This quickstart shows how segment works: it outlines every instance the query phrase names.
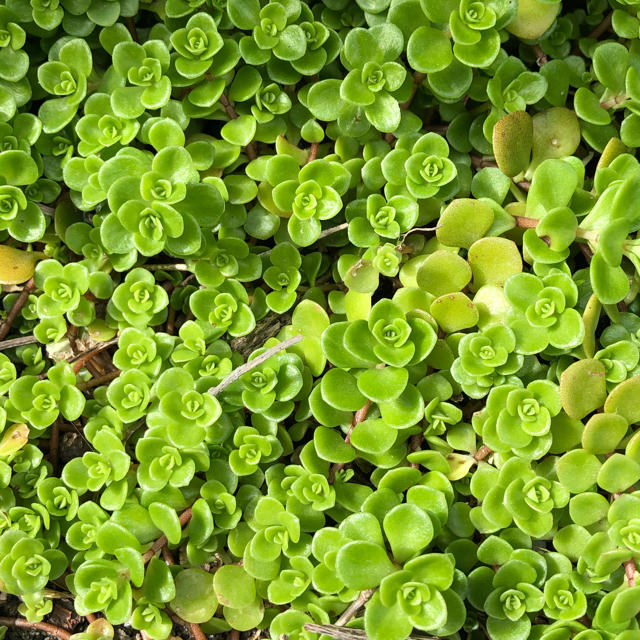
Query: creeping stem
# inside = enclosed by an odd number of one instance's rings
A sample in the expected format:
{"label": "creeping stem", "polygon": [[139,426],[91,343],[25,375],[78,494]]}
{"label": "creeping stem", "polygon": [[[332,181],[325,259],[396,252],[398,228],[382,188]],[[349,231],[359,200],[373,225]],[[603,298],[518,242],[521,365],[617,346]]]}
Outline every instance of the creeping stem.
{"label": "creeping stem", "polygon": [[247,372],[255,368],[270,358],[277,353],[291,346],[300,342],[304,337],[300,334],[287,339],[244,364],[236,369],[216,386],[209,389],[209,393],[215,396],[219,395],[223,390],[238,379]]}
{"label": "creeping stem", "polygon": [[[168,543],[167,538],[164,534],[154,541],[150,549],[143,554],[143,563],[146,564],[153,558],[155,554],[163,548]],[[190,505],[185,511],[180,514],[179,518],[180,526],[183,527],[189,522],[192,516],[192,508]]]}
{"label": "creeping stem", "polygon": [[70,640],[71,636],[71,633],[61,628],[51,624],[43,622],[30,622],[23,618],[14,618],[0,617],[0,626],[20,628],[35,629],[42,631],[49,635],[59,639],[60,640]]}
{"label": "creeping stem", "polygon": [[[329,636],[338,640],[367,640],[366,632],[362,630],[354,628],[346,628],[333,625],[321,625],[313,623],[305,623],[305,630]],[[410,636],[405,640],[438,640],[427,636],[414,637],[416,636]]]}
{"label": "creeping stem", "polygon": [[0,342],[0,351],[6,350],[15,347],[23,346],[28,344],[32,344],[38,342],[34,335],[31,335],[21,337],[7,340]]}
{"label": "creeping stem", "polygon": [[352,602],[349,606],[341,615],[336,622],[335,625],[339,627],[344,626],[352,619],[355,617],[358,612],[374,594],[375,589],[369,589],[361,592],[356,600]]}
{"label": "creeping stem", "polygon": [[481,461],[492,453],[493,453],[491,449],[486,445],[482,445],[476,452],[474,455],[474,459],[477,461]]}
{"label": "creeping stem", "polygon": [[[226,95],[223,92],[220,97],[220,102],[223,106],[228,116],[231,120],[238,118],[238,115],[233,106]],[[245,147],[245,151],[249,160],[255,160],[257,157],[257,153],[254,146],[252,142],[249,142]]]}
{"label": "creeping stem", "polygon": [[[350,444],[351,435],[356,425],[364,421],[372,404],[368,399],[364,406],[355,413],[350,426],[344,439],[346,444]],[[337,473],[345,467],[345,463],[334,463],[329,472],[329,483],[331,484],[334,482],[336,473]]]}
{"label": "creeping stem", "polygon": [[9,312],[4,322],[0,327],[0,340],[3,340],[9,332],[13,323],[26,303],[30,294],[32,293],[35,288],[35,283],[33,277],[27,281],[18,297]]}

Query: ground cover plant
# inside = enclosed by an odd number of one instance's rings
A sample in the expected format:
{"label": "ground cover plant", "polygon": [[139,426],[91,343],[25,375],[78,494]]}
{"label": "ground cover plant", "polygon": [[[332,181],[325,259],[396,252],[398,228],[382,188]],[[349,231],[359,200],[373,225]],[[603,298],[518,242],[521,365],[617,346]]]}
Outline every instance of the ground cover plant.
{"label": "ground cover plant", "polygon": [[54,636],[62,640],[208,638],[289,640],[447,638],[468,640],[640,640],[640,162],[640,2],[634,0],[153,0],[4,0],[0,5],[0,439],[0,639]]}

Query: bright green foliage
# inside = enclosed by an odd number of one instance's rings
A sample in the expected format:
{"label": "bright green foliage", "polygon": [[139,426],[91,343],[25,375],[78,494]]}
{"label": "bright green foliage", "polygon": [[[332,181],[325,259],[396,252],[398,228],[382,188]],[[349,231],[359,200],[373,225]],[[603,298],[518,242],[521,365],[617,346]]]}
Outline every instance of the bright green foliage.
{"label": "bright green foliage", "polygon": [[565,350],[575,347],[582,342],[584,331],[583,322],[578,312],[573,308],[577,301],[577,287],[571,278],[565,273],[552,271],[542,278],[529,274],[515,274],[505,284],[505,296],[511,305],[511,309],[507,317],[507,323],[516,336],[516,351],[523,354],[539,353],[550,345],[556,349]]}
{"label": "bright green foliage", "polygon": [[160,286],[156,284],[152,275],[144,269],[134,269],[128,273],[123,283],[116,288],[108,305],[108,312],[115,321],[124,326],[143,326],[156,324],[162,321],[163,313],[168,303],[166,291]]}
{"label": "bright green foliage", "polygon": [[73,577],[73,589],[76,594],[75,605],[80,612],[87,613],[99,610],[105,611],[107,620],[112,624],[120,624],[131,615],[132,597],[131,586],[127,577],[127,571],[125,566],[115,560],[97,559],[95,560],[87,560],[79,566]]}
{"label": "bright green foliage", "polygon": [[269,161],[267,169],[270,182],[275,183],[272,195],[274,204],[281,210],[291,213],[287,227],[293,241],[300,246],[308,246],[317,240],[321,232],[321,221],[335,217],[342,208],[340,193],[334,186],[341,177],[334,165],[324,160],[317,160],[300,170],[297,178],[280,181],[284,171],[296,166],[290,157],[281,158],[277,156]]}
{"label": "bright green foliage", "polygon": [[640,633],[640,303],[640,162],[639,8],[638,0],[518,0],[156,0],[6,0],[0,11],[0,449],[0,615],[58,624],[52,600],[64,590],[79,616],[97,615],[96,622],[77,624],[72,640],[108,640],[132,633],[153,640],[168,640],[178,634],[176,616],[211,638],[237,632],[283,640],[323,640],[337,633],[380,640],[426,637],[459,640],[636,640]]}
{"label": "bright green foliage", "polygon": [[296,290],[301,280],[299,269],[301,265],[300,253],[291,245],[284,243],[277,246],[270,254],[269,258],[271,266],[266,269],[263,276],[265,281],[273,291],[266,295],[266,302],[270,309],[277,313],[285,313],[296,301]]}
{"label": "bright green foliage", "polygon": [[454,576],[454,565],[450,556],[442,554],[426,554],[413,559],[406,563],[401,571],[393,573],[382,580],[379,592],[367,607],[365,614],[365,628],[371,638],[405,638],[413,627],[425,631],[434,631],[444,628],[451,630],[462,623],[462,619],[459,615],[461,602],[458,595],[451,588]]}
{"label": "bright green foliage", "polygon": [[434,133],[427,133],[416,140],[414,136],[408,136],[399,139],[394,150],[385,156],[381,166],[383,174],[388,183],[386,190],[387,195],[399,195],[407,192],[415,198],[429,198],[440,194],[443,198],[447,192],[451,194],[455,192],[457,171],[456,167],[449,157],[449,147],[445,139]]}
{"label": "bright green foliage", "polygon": [[485,396],[492,388],[515,380],[515,374],[522,368],[524,357],[515,353],[516,341],[513,331],[507,327],[500,325],[493,325],[479,332],[467,334],[463,337],[458,346],[459,357],[452,363],[451,373],[466,394],[473,398],[480,398]]}
{"label": "bright green foliage", "polygon": [[482,502],[481,506],[473,508],[470,514],[473,522],[479,529],[490,533],[510,525],[513,520],[521,531],[536,538],[544,536],[550,532],[553,526],[553,511],[565,506],[569,500],[569,492],[559,483],[539,475],[523,460],[512,457],[499,471],[487,465],[479,468],[473,479],[471,487],[475,497]]}
{"label": "bright green foliage", "polygon": [[357,200],[350,203],[348,216],[349,220],[349,237],[353,244],[360,247],[368,247],[378,245],[382,239],[397,239],[401,234],[405,233],[413,227],[418,217],[418,205],[412,198],[400,195],[394,196],[387,200],[379,194],[372,194],[364,201]]}
{"label": "bright green foliage", "polygon": [[530,619],[526,614],[541,609],[544,598],[543,594],[535,584],[537,580],[536,568],[524,560],[512,559],[501,566],[494,577],[491,585],[493,589],[488,595],[483,605],[489,617],[487,623],[488,628],[495,637],[527,638],[531,625]]}
{"label": "bright green foliage", "polygon": [[44,291],[43,295],[38,297],[38,315],[42,318],[54,318],[66,314],[71,322],[75,319],[77,324],[86,325],[95,317],[95,310],[89,301],[81,296],[89,289],[89,279],[87,269],[80,264],[71,263],[63,267],[56,260],[46,260],[39,263],[36,269],[36,276],[39,287]]}
{"label": "bright green foliage", "polygon": [[23,602],[20,607],[20,612],[29,620],[37,620],[52,610],[52,602],[43,595],[48,582],[62,575],[67,565],[67,560],[63,552],[49,547],[46,542],[35,536],[30,536],[18,529],[10,529],[0,535],[0,549],[2,553],[0,564],[0,578],[5,592],[20,595]]}
{"label": "bright green foliage", "polygon": [[46,379],[40,380],[34,375],[22,376],[11,384],[9,391],[9,402],[6,406],[10,416],[15,416],[16,422],[21,418],[30,423],[34,428],[42,430],[51,425],[61,413],[67,420],[75,420],[82,414],[85,404],[85,398],[75,385],[76,377],[67,363],[59,363],[48,370]]}
{"label": "bright green foliage", "polygon": [[553,421],[560,413],[562,408],[560,393],[557,385],[547,380],[535,380],[524,388],[519,384],[506,384],[495,387],[490,391],[485,408],[474,416],[474,428],[493,451],[511,452],[525,459],[538,459],[548,451],[552,443],[553,435],[552,429]]}
{"label": "bright green foliage", "polygon": [[239,282],[230,279],[226,281],[217,289],[204,288],[190,297],[190,306],[196,318],[206,330],[209,337],[215,338],[221,336],[226,332],[233,336],[247,335],[255,326],[255,319],[247,303],[248,299],[246,292]]}

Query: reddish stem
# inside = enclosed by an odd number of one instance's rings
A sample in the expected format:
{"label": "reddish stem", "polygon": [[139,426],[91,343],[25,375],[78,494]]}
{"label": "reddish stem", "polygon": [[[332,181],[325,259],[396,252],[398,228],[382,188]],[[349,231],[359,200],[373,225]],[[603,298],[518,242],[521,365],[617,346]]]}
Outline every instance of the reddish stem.
{"label": "reddish stem", "polygon": [[138,43],[139,39],[136,27],[132,17],[127,17],[125,20],[126,25],[131,35],[134,42]]}
{"label": "reddish stem", "polygon": [[175,330],[176,310],[174,307],[170,306],[168,314],[167,322],[166,327],[166,331],[169,335],[173,335]]}
{"label": "reddish stem", "polygon": [[486,445],[482,445],[476,452],[474,456],[475,461],[480,461],[482,460],[492,453],[493,453],[491,449]]}
{"label": "reddish stem", "polygon": [[375,588],[362,591],[356,600],[351,603],[338,619],[335,624],[337,626],[344,626],[351,620],[373,595],[375,592]]}
{"label": "reddish stem", "polygon": [[307,163],[314,161],[317,157],[318,152],[319,148],[319,143],[317,142],[313,142],[310,147],[308,156]]}
{"label": "reddish stem", "polygon": [[189,623],[190,630],[195,640],[207,640],[206,636],[200,627],[198,623]]}
{"label": "reddish stem", "polygon": [[588,245],[584,243],[580,242],[578,245],[585,258],[588,264],[589,263],[590,263],[593,256],[593,253]]}
{"label": "reddish stem", "polygon": [[72,359],[74,373],[78,373],[85,365],[90,360],[95,356],[111,346],[118,343],[118,338],[114,338],[99,345],[91,350],[79,355],[76,360]]}
{"label": "reddish stem", "polygon": [[70,640],[72,634],[66,630],[51,624],[43,622],[30,622],[23,618],[12,618],[0,617],[0,626],[34,629],[40,630],[60,640]]}
{"label": "reddish stem", "polygon": [[536,62],[539,67],[541,67],[550,61],[540,46],[537,44],[533,46],[533,50],[536,56]]}
{"label": "reddish stem", "polygon": [[[356,425],[365,420],[372,403],[368,399],[364,406],[355,413],[350,426],[344,439],[345,443],[350,444],[351,435]],[[329,474],[329,483],[331,484],[334,482],[336,474],[345,467],[345,463],[334,463],[330,469]]]}
{"label": "reddish stem", "polygon": [[66,334],[69,341],[70,346],[75,358],[79,353],[78,347],[77,345],[78,327],[69,323]]}
{"label": "reddish stem", "polygon": [[368,412],[372,403],[368,399],[364,406],[355,413],[351,424],[347,433],[345,437],[345,443],[350,444],[351,435],[356,425],[362,422],[366,419]]}
{"label": "reddish stem", "polygon": [[589,38],[597,39],[607,31],[611,27],[612,23],[612,18],[613,12],[610,12],[602,21],[600,24],[595,27],[593,31],[589,34]]}
{"label": "reddish stem", "polygon": [[523,228],[536,228],[540,220],[534,218],[519,216],[514,216],[514,220],[517,226]]}
{"label": "reddish stem", "polygon": [[[166,535],[162,534],[152,545],[151,548],[144,553],[143,558],[144,564],[147,564],[155,554],[163,548],[168,542]],[[192,516],[192,508],[190,505],[179,517],[180,526],[183,527],[188,523]]]}
{"label": "reddish stem", "polygon": [[[412,435],[409,442],[408,452],[409,454],[419,450],[421,446],[423,438],[423,434],[421,433]],[[419,467],[419,463],[410,463],[410,467],[418,469]]]}
{"label": "reddish stem", "polygon": [[85,383],[78,384],[78,388],[83,391],[108,383],[120,375],[121,371],[120,370],[116,370],[90,380]]}
{"label": "reddish stem", "polygon": [[35,283],[33,278],[32,278],[26,282],[22,290],[13,305],[0,329],[0,340],[3,340],[9,332],[13,323],[26,303],[30,294],[32,293],[35,288]]}
{"label": "reddish stem", "polygon": [[479,169],[489,167],[498,167],[497,163],[493,160],[479,156],[474,156],[470,156],[471,160],[472,166]]}
{"label": "reddish stem", "polygon": [[57,471],[58,461],[59,437],[60,425],[57,419],[52,425],[51,429],[49,447],[49,460],[52,465],[54,473]]}
{"label": "reddish stem", "polygon": [[635,587],[635,581],[636,567],[634,559],[630,559],[623,564],[625,570],[625,574],[629,587]]}
{"label": "reddish stem", "polygon": [[418,72],[415,72],[413,76],[413,84],[411,93],[408,99],[404,102],[400,104],[400,108],[404,110],[408,110],[415,96],[420,85],[426,78],[426,74]]}
{"label": "reddish stem", "polygon": [[[238,118],[238,114],[226,95],[227,94],[222,93],[219,99],[225,110],[227,114],[230,119],[234,119]],[[257,158],[257,154],[255,148],[251,142],[245,146],[245,151],[249,160],[253,160]]]}
{"label": "reddish stem", "polygon": [[174,565],[175,561],[171,552],[166,545],[162,547],[161,552],[162,556],[164,560],[167,565]]}

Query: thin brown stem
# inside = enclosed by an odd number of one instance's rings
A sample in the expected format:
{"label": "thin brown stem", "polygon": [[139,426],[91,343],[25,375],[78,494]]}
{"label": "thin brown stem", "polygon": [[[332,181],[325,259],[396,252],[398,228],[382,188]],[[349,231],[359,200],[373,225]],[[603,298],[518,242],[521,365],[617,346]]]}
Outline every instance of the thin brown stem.
{"label": "thin brown stem", "polygon": [[[351,435],[356,425],[364,421],[372,404],[370,400],[367,400],[364,406],[355,413],[344,440],[346,444],[350,444]],[[329,470],[329,484],[334,484],[336,474],[345,467],[345,463],[334,463]]]}
{"label": "thin brown stem", "polygon": [[189,623],[189,627],[193,636],[194,640],[207,640],[207,637],[197,623]]}
{"label": "thin brown stem", "polygon": [[628,98],[627,94],[623,92],[601,102],[600,103],[600,107],[606,110],[617,107],[619,105],[625,102]]}
{"label": "thin brown stem", "polygon": [[173,336],[175,329],[176,313],[176,309],[172,306],[170,306],[167,318],[166,329],[166,333]]}
{"label": "thin brown stem", "polygon": [[492,453],[493,453],[491,449],[486,445],[482,445],[476,452],[474,455],[474,459],[477,461],[481,461]]}
{"label": "thin brown stem", "polygon": [[120,375],[121,371],[116,370],[95,378],[93,378],[88,381],[77,385],[80,390],[83,391],[103,385],[108,383]]}
{"label": "thin brown stem", "polygon": [[427,125],[423,126],[423,130],[430,132],[434,132],[444,136],[448,130],[449,124],[442,124],[438,125],[436,124],[434,125]]}
{"label": "thin brown stem", "polygon": [[404,110],[408,110],[417,92],[418,88],[426,78],[426,74],[419,72],[415,72],[413,76],[413,83],[411,93],[408,99],[404,102],[400,104],[400,108]]}
{"label": "thin brown stem", "polygon": [[0,342],[0,351],[6,350],[12,348],[26,345],[31,344],[38,342],[37,338],[32,335],[11,339]]}
{"label": "thin brown stem", "polygon": [[585,258],[588,264],[589,263],[590,263],[593,256],[593,253],[589,246],[585,243],[581,241],[578,245]]}
{"label": "thin brown stem", "polygon": [[[239,117],[234,107],[229,100],[226,94],[222,93],[219,99],[225,110],[227,114],[230,119],[235,119]],[[257,158],[257,153],[252,142],[245,146],[245,151],[249,160],[253,160]]]}
{"label": "thin brown stem", "polygon": [[277,353],[286,349],[291,346],[300,342],[304,337],[300,334],[285,340],[279,344],[271,348],[237,368],[216,386],[209,389],[209,393],[215,396],[219,395],[224,389],[237,380],[243,375],[249,371],[255,368],[270,358]]}
{"label": "thin brown stem", "polygon": [[474,156],[470,156],[471,160],[472,166],[479,169],[489,167],[498,167],[497,162],[491,158],[487,158],[483,156]]}
{"label": "thin brown stem", "polygon": [[514,220],[516,224],[516,226],[527,229],[532,228],[536,228],[539,222],[539,220],[535,218],[526,217],[520,216],[514,216]]}
{"label": "thin brown stem", "polygon": [[59,419],[52,424],[51,428],[49,446],[49,460],[53,468],[54,474],[56,473],[58,465],[59,438],[60,428]]}
{"label": "thin brown stem", "polygon": [[78,327],[70,323],[67,328],[66,334],[72,351],[75,356],[79,355],[79,351],[77,343]]}
{"label": "thin brown stem", "polygon": [[361,592],[356,600],[355,599],[341,615],[334,625],[339,627],[344,626],[355,617],[358,612],[375,593],[375,589],[369,589]]}
{"label": "thin brown stem", "polygon": [[222,93],[220,97],[220,101],[224,108],[227,114],[230,119],[237,119],[238,115],[233,106],[226,95],[226,94]]}
{"label": "thin brown stem", "polygon": [[613,11],[611,11],[593,30],[589,35],[588,38],[598,39],[609,29],[611,28]]}
{"label": "thin brown stem", "polygon": [[[143,555],[143,561],[145,565],[153,558],[155,554],[163,548],[168,543],[167,538],[165,534],[161,535]],[[192,508],[190,505],[179,517],[180,526],[183,527],[188,523],[192,516]]]}
{"label": "thin brown stem", "polygon": [[162,547],[161,552],[163,559],[167,565],[175,565],[175,561],[173,556],[171,552],[166,545]]}
{"label": "thin brown stem", "polygon": [[[367,640],[367,636],[364,630],[353,628],[346,628],[333,625],[323,625],[312,623],[307,623],[303,626],[306,630],[320,634],[324,634],[337,640]],[[406,639],[409,640],[437,640],[439,639],[426,636],[417,637],[411,636]]]}
{"label": "thin brown stem", "polygon": [[432,227],[417,227],[410,230],[403,234],[397,247],[402,247],[407,236],[414,233],[419,231],[426,232],[435,231],[441,227],[441,225],[437,225]]}
{"label": "thin brown stem", "polygon": [[535,44],[533,47],[534,54],[536,55],[536,62],[539,67],[543,66],[550,61],[547,56],[539,45]]}
{"label": "thin brown stem", "polygon": [[354,429],[356,425],[362,422],[366,419],[367,415],[372,403],[371,400],[367,400],[364,406],[355,413],[354,417],[347,433],[345,437],[345,443],[350,444],[351,440],[351,436]]}
{"label": "thin brown stem", "polygon": [[227,636],[227,640],[240,640],[240,633],[237,629],[233,629],[231,630],[230,630]]}
{"label": "thin brown stem", "polygon": [[[420,450],[422,444],[423,436],[422,432],[411,436],[408,447],[408,455],[416,451]],[[419,468],[419,464],[412,462],[410,466],[417,469]]]}
{"label": "thin brown stem", "polygon": [[33,277],[27,281],[0,328],[0,341],[6,337],[18,315],[28,300],[29,296],[35,288],[35,283]]}
{"label": "thin brown stem", "polygon": [[531,186],[531,182],[527,180],[523,180],[515,183],[518,187],[527,192],[529,191]]}
{"label": "thin brown stem", "polygon": [[51,624],[44,622],[30,622],[23,618],[14,618],[0,617],[0,626],[12,627],[19,628],[34,629],[42,631],[61,640],[70,640],[72,634],[66,630]]}
{"label": "thin brown stem", "polygon": [[629,587],[634,587],[636,578],[636,567],[634,559],[630,559],[624,563],[625,575]]}
{"label": "thin brown stem", "polygon": [[126,25],[131,35],[134,42],[139,42],[139,38],[135,24],[132,17],[127,17],[125,20]]}
{"label": "thin brown stem", "polygon": [[90,360],[96,355],[108,348],[118,343],[119,338],[116,337],[100,344],[96,347],[86,352],[75,355],[69,362],[73,362],[73,369],[74,373],[78,373],[85,365]]}
{"label": "thin brown stem", "polygon": [[[347,229],[349,227],[349,223],[345,222],[330,228],[323,230],[318,237],[317,240],[318,241],[326,237]],[[273,248],[262,252],[258,254],[258,257],[267,257],[273,252]]]}
{"label": "thin brown stem", "polygon": [[350,223],[346,222],[339,225],[323,230],[318,237],[318,241],[326,237],[347,229]]}
{"label": "thin brown stem", "polygon": [[310,147],[308,156],[307,163],[314,161],[317,157],[318,152],[319,148],[319,142],[313,142]]}

